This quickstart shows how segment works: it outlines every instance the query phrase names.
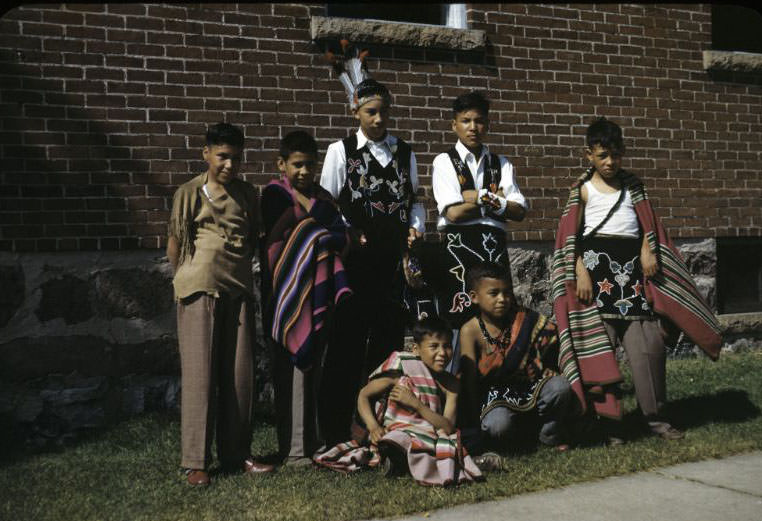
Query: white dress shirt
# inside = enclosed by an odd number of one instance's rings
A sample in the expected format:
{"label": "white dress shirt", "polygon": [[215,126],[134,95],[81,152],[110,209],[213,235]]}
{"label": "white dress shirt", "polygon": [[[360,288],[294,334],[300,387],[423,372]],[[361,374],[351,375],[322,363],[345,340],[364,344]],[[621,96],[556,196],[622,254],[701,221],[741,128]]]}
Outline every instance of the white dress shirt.
{"label": "white dress shirt", "polygon": [[[320,186],[327,190],[337,201],[346,181],[346,156],[343,141],[338,141],[329,145],[323,164],[320,180]],[[397,144],[397,138],[387,132],[386,136],[382,141],[376,142],[368,139],[360,128],[356,133],[358,150],[367,144],[370,152],[382,167],[386,167],[394,158],[390,148]],[[421,203],[416,202],[412,206],[408,225],[423,233],[425,229],[425,210]],[[410,181],[414,194],[418,189],[417,166],[415,155],[411,149],[410,158]]]}
{"label": "white dress shirt", "polygon": [[[433,160],[432,187],[439,214],[437,225],[437,229],[441,230],[449,224],[465,225],[482,224],[494,226],[507,231],[507,222],[501,221],[489,216],[486,212],[486,208],[482,208],[482,216],[478,218],[462,221],[456,223],[449,220],[445,215],[446,207],[464,202],[459,181],[450,156],[446,153],[441,153]],[[498,155],[500,163],[501,177],[499,185],[506,199],[527,208],[527,202],[516,183],[514,167],[504,156]],[[456,151],[470,172],[477,191],[483,188],[484,169],[489,150],[483,145],[479,160],[458,140],[455,146]]]}

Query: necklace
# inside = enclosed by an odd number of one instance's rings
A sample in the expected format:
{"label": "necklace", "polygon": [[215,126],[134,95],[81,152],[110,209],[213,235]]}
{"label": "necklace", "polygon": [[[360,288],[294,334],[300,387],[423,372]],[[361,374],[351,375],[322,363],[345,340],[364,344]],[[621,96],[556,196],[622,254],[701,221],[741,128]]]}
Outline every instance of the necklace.
{"label": "necklace", "polygon": [[495,347],[492,349],[488,349],[488,354],[491,354],[496,349],[505,350],[511,343],[510,331],[511,329],[510,325],[500,332],[497,337],[491,337],[481,316],[478,316],[478,322],[482,334],[487,342],[489,347]]}

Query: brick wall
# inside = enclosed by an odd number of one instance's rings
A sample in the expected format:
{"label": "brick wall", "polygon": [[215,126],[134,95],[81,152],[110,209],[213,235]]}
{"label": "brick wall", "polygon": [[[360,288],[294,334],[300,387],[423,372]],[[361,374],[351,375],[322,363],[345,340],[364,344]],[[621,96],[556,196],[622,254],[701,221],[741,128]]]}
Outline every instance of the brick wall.
{"label": "brick wall", "polygon": [[[206,124],[224,120],[243,126],[249,142],[242,171],[248,181],[260,186],[273,177],[278,138],[296,127],[314,132],[323,152],[329,142],[346,136],[356,123],[347,110],[344,93],[309,36],[310,15],[325,15],[324,5],[248,4],[163,5],[159,4],[26,5],[10,10],[0,20],[0,107],[1,111],[0,249],[11,251],[107,250],[162,247],[174,187],[204,169],[199,156]],[[471,88],[487,90],[493,101],[489,145],[517,165],[520,186],[533,205],[525,222],[513,225],[512,240],[551,240],[570,183],[584,165],[581,153],[584,130],[594,115],[605,115],[623,125],[629,150],[624,166],[643,176],[658,212],[675,238],[762,235],[762,81],[758,78],[712,78],[702,67],[702,51],[711,49],[711,18],[709,5],[575,5],[469,4],[470,27],[487,31],[489,44],[484,53],[371,46],[370,70],[377,79],[388,84],[395,97],[393,132],[410,141],[419,158],[421,181],[428,199],[429,229],[433,231],[434,205],[430,198],[430,163],[453,142],[449,126],[451,98]]]}

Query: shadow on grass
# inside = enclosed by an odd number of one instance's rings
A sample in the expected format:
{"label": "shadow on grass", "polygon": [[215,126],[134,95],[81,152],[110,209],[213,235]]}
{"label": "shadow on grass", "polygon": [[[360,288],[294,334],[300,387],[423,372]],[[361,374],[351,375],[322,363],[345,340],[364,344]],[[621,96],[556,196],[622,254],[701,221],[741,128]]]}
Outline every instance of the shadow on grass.
{"label": "shadow on grass", "polygon": [[[668,402],[665,407],[664,415],[676,428],[688,430],[712,423],[741,423],[760,416],[761,411],[759,407],[750,400],[747,392],[739,389],[728,389],[716,393],[691,396]],[[623,429],[628,440],[635,440],[651,436],[639,408],[626,414],[623,420]]]}
{"label": "shadow on grass", "polygon": [[[687,397],[670,402],[665,407],[665,416],[675,427],[688,430],[710,423],[741,423],[760,416],[761,409],[750,400],[747,392],[739,389],[731,389],[714,393]],[[625,414],[621,422],[610,420],[595,421],[589,416],[579,418],[569,425],[572,444],[579,447],[591,447],[604,444],[609,434],[623,439],[628,442],[635,441],[652,436],[639,408]],[[541,426],[535,418],[522,425],[520,431],[509,447],[488,447],[507,455],[523,455],[538,451],[537,434]]]}
{"label": "shadow on grass", "polygon": [[[143,445],[147,439],[157,438],[168,429],[176,430],[177,454],[179,462],[180,415],[178,410],[164,410],[145,413],[98,428],[82,429],[55,437],[47,437],[38,429],[32,431],[9,421],[5,423],[0,415],[0,468],[27,460],[37,455],[58,454],[89,444],[105,441],[121,446],[136,447]],[[273,426],[276,420],[271,407],[257,407],[254,414],[254,429]],[[273,464],[277,459],[277,454],[273,453],[256,459]]]}

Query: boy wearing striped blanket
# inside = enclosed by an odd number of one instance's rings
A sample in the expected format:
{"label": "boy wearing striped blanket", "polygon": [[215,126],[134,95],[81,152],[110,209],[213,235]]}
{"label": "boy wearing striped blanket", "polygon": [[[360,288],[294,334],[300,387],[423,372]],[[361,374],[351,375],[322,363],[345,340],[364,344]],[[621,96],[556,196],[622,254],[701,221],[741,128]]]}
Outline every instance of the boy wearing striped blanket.
{"label": "boy wearing striped blanket", "polygon": [[[698,291],[682,259],[653,211],[642,181],[621,168],[624,146],[621,127],[601,117],[588,127],[586,156],[591,166],[575,183],[561,218],[556,240],[551,277],[555,316],[558,323],[561,346],[561,365],[584,410],[590,405],[599,417],[621,420],[622,412],[617,384],[622,381],[614,351],[617,342],[622,345],[631,369],[636,398],[650,431],[666,440],[683,439],[684,433],[673,427],[662,414],[666,399],[666,363],[665,342],[668,331],[681,330],[713,359],[718,358],[721,341],[718,322]],[[619,436],[608,436],[611,443],[621,443]]]}
{"label": "boy wearing striped blanket", "polygon": [[459,432],[455,427],[459,386],[459,380],[445,369],[453,354],[451,329],[440,317],[429,316],[416,323],[413,329],[414,344],[412,353],[395,351],[370,375],[368,383],[360,391],[357,402],[358,412],[369,432],[360,444],[354,440],[340,444],[314,459],[317,463],[337,471],[348,472],[381,465],[387,475],[410,474],[418,484],[444,486],[468,482],[482,478],[481,473],[461,444]]}
{"label": "boy wearing striped blanket", "polygon": [[281,142],[277,165],[283,177],[270,182],[263,191],[261,207],[265,234],[264,249],[261,253],[263,318],[264,330],[271,353],[279,453],[286,465],[311,465],[311,457],[321,444],[325,425],[319,422],[317,406],[317,390],[321,380],[322,358],[330,318],[336,302],[350,294],[340,256],[347,244],[347,228],[331,195],[313,181],[317,165],[317,145],[312,136],[303,131],[295,131],[286,135]]}

